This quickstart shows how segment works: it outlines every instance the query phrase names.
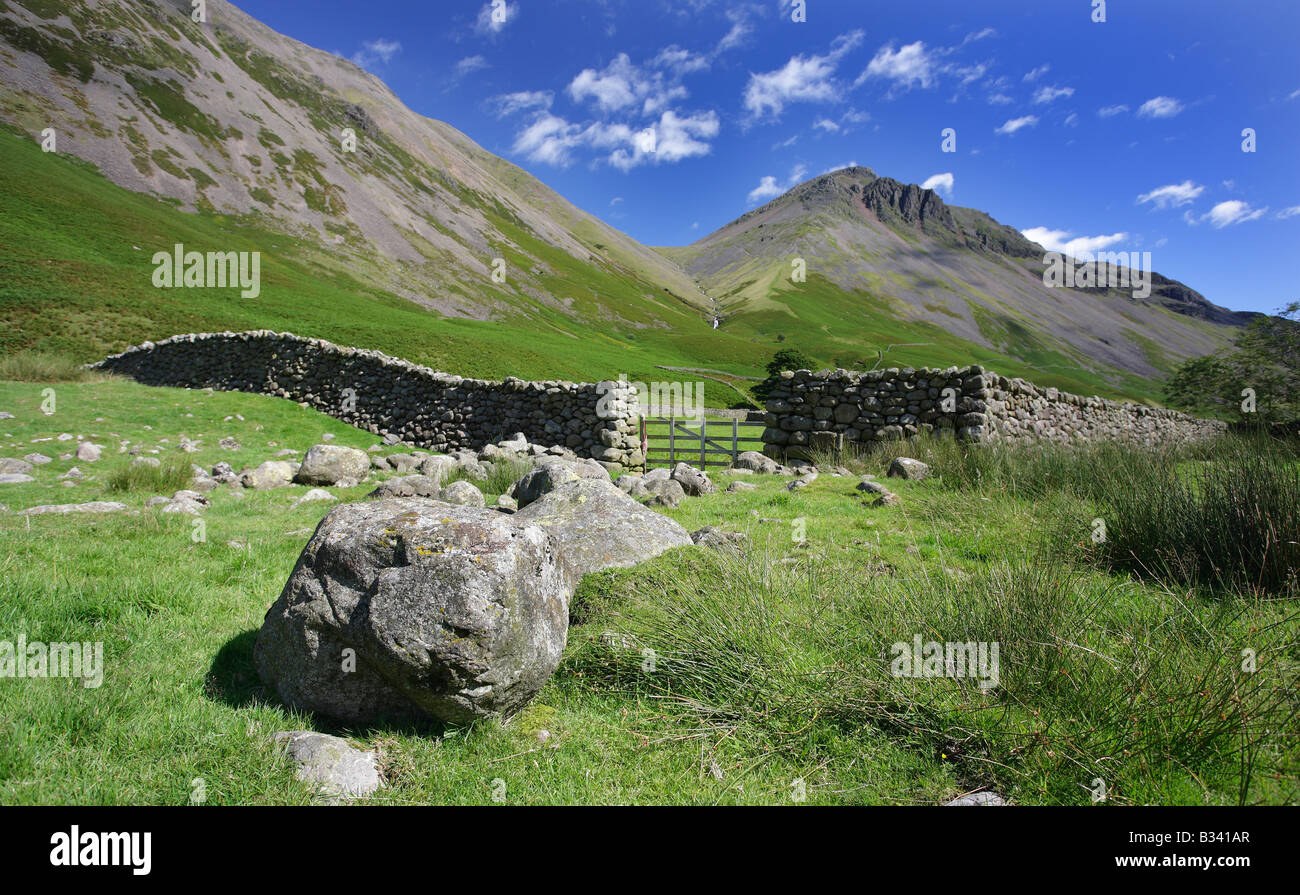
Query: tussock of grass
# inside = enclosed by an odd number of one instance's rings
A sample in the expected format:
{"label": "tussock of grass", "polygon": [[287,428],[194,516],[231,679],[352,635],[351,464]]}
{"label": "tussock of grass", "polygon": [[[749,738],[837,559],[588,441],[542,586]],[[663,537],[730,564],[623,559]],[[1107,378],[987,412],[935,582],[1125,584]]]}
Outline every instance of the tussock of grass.
{"label": "tussock of grass", "polygon": [[111,473],[107,478],[106,487],[108,491],[120,493],[131,492],[171,493],[189,486],[193,477],[193,472],[187,459],[173,457],[163,460],[159,466],[129,463]]}
{"label": "tussock of grass", "polygon": [[[1104,780],[1113,800],[1141,800],[1181,767],[1235,778],[1238,791],[1247,790],[1253,758],[1275,723],[1287,723],[1295,709],[1286,678],[1240,673],[1240,650],[1247,644],[1274,660],[1286,645],[1279,631],[1250,634],[1227,619],[1208,629],[1171,593],[1154,602],[1137,600],[1121,585],[1060,564],[1013,559],[964,580],[939,570],[912,576],[862,576],[860,568],[821,562],[797,566],[774,564],[770,557],[712,554],[684,556],[642,575],[615,576],[584,590],[582,600],[618,606],[573,654],[567,667],[594,688],[660,701],[718,733],[752,740],[795,761],[815,763],[816,744],[830,729],[857,737],[875,729],[950,763],[963,783],[1054,802],[1090,802],[1096,778]],[[1000,677],[997,688],[984,693],[973,679],[896,677],[891,672],[891,645],[920,635],[924,641],[1000,644]]]}
{"label": "tussock of grass", "polygon": [[487,467],[487,480],[475,479],[467,475],[459,468],[444,479],[442,483],[443,487],[459,480],[467,480],[487,495],[498,495],[507,491],[514,482],[534,467],[533,461],[516,458],[496,457]]}
{"label": "tussock of grass", "polygon": [[86,368],[72,358],[62,354],[27,350],[21,350],[0,359],[0,380],[48,383],[77,382],[103,382],[112,378],[112,374]]}

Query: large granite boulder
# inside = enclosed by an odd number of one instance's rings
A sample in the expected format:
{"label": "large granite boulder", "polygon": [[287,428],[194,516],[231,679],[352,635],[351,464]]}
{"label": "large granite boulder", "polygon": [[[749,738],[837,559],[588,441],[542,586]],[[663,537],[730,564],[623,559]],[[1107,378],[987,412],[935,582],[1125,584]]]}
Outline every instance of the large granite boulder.
{"label": "large granite boulder", "polygon": [[318,444],[308,450],[294,479],[301,484],[330,486],[342,483],[356,483],[366,477],[370,467],[370,457],[364,451],[340,445]]}
{"label": "large granite boulder", "polygon": [[643,506],[609,482],[591,478],[562,484],[521,509],[510,518],[522,523],[535,523],[548,531],[566,562],[579,574],[612,567],[631,567],[673,548],[692,544],[690,535],[679,523]]}
{"label": "large granite boulder", "polygon": [[326,515],[302,553],[283,592],[268,612],[254,649],[257,670],[288,705],[356,724],[430,718],[459,723],[490,715],[511,715],[536,694],[558,665],[567,637],[568,599],[576,579],[544,528],[534,521],[480,508],[441,505],[421,498],[396,498],[341,505]]}

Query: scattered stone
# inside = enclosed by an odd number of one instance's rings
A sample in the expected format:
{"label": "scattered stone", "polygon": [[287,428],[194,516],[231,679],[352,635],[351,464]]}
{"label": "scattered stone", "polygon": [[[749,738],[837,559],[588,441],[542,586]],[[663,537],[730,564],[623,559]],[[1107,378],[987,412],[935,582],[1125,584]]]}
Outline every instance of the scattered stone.
{"label": "scattered stone", "polygon": [[733,470],[746,470],[760,474],[775,474],[779,468],[779,464],[773,459],[757,451],[747,451],[739,454],[733,464]]}
{"label": "scattered stone", "polygon": [[61,479],[79,479],[83,477],[83,474],[78,467],[74,466],[62,475],[58,477]]}
{"label": "scattered stone", "polygon": [[278,457],[295,456],[300,452],[294,449],[285,448],[285,449],[278,450],[274,456]]}
{"label": "scattered stone", "polygon": [[335,435],[331,433],[323,433],[320,439],[324,442],[332,441],[335,437]]}
{"label": "scattered stone", "polygon": [[744,549],[748,541],[748,536],[743,533],[726,531],[713,526],[707,526],[691,533],[691,539],[694,544],[712,549],[740,551]]}
{"label": "scattered stone", "polygon": [[999,794],[989,791],[982,791],[962,796],[945,803],[944,807],[953,806],[1006,806],[1007,802]]}
{"label": "scattered stone", "polygon": [[269,460],[254,468],[243,471],[239,476],[239,480],[243,487],[258,490],[263,490],[288,486],[293,482],[298,468],[293,462]]}
{"label": "scattered stone", "polygon": [[499,510],[510,512],[515,512],[518,508],[517,501],[507,493],[503,493],[497,496],[496,505]]}
{"label": "scattered stone", "polygon": [[318,444],[309,449],[295,477],[295,481],[309,485],[338,485],[346,479],[357,483],[366,476],[370,466],[370,458],[364,451],[340,445]]}
{"label": "scattered stone", "polygon": [[69,514],[76,513],[103,514],[127,510],[127,505],[119,502],[94,501],[86,503],[36,506],[20,511],[19,515]]}
{"label": "scattered stone", "polygon": [[[304,550],[281,596],[267,614],[253,652],[258,671],[288,705],[357,724],[429,718],[460,724],[488,715],[510,716],[532,698],[558,666],[567,636],[569,596],[577,579],[539,521],[472,507],[437,505],[416,497],[343,504],[327,513]],[[355,650],[356,666],[348,669],[339,659],[344,650]]]}
{"label": "scattered stone", "polygon": [[641,489],[642,493],[650,495],[648,499],[641,501],[644,505],[657,507],[676,508],[686,496],[686,492],[680,482],[674,479],[655,479],[643,485]]}
{"label": "scattered stone", "polygon": [[388,466],[400,473],[404,474],[414,472],[419,466],[422,460],[410,454],[396,454],[383,458]]}
{"label": "scattered stone", "polygon": [[342,738],[310,731],[301,730],[274,734],[273,742],[282,745],[286,753],[297,765],[296,775],[299,780],[316,784],[321,795],[338,799],[352,799],[365,797],[377,791],[382,785],[375,752],[355,749]]}
{"label": "scattered stone", "polygon": [[0,411],[0,419],[15,419],[14,415],[8,412],[4,411]]}
{"label": "scattered stone", "polygon": [[690,496],[700,496],[716,492],[716,487],[705,471],[698,469],[683,462],[676,465],[671,474],[671,478],[679,483],[686,494]]}
{"label": "scattered stone", "polygon": [[757,486],[755,484],[746,482],[731,482],[725,490],[729,493],[733,493],[756,490]]}
{"label": "scattered stone", "polygon": [[892,461],[887,473],[888,477],[902,478],[906,480],[919,481],[924,479],[929,475],[930,467],[921,461],[904,457],[898,457]]}
{"label": "scattered stone", "polygon": [[237,440],[231,437],[224,437],[217,442],[222,449],[231,450],[240,450],[242,446],[240,444]]}
{"label": "scattered stone", "polygon": [[543,462],[531,470],[514,483],[507,493],[516,500],[518,508],[522,508],[566,483],[579,481],[581,477],[570,465],[559,462]]}
{"label": "scattered stone", "polygon": [[133,458],[130,465],[134,467],[152,467],[156,468],[161,467],[161,459],[154,457],[148,457],[138,456]]}
{"label": "scattered stone", "polygon": [[419,466],[420,474],[436,479],[440,482],[446,479],[459,468],[459,464],[454,458],[444,455],[435,454],[423,459]]}
{"label": "scattered stone", "polygon": [[872,502],[872,507],[896,506],[902,503],[901,498],[896,494],[891,492],[887,492],[882,494]]}
{"label": "scattered stone", "polygon": [[291,504],[290,509],[294,509],[305,503],[312,502],[326,501],[328,502],[337,501],[337,497],[322,489],[312,489]]}
{"label": "scattered stone", "polygon": [[34,465],[27,460],[22,460],[15,458],[0,458],[0,474],[28,474],[34,471]]}
{"label": "scattered stone", "polygon": [[887,494],[891,493],[887,488],[879,483],[865,478],[856,485],[856,490],[879,495]]}
{"label": "scattered stone", "polygon": [[199,515],[210,505],[207,497],[193,490],[181,490],[176,492],[171,499],[162,508],[161,513],[183,513],[193,515]]}
{"label": "scattered stone", "polygon": [[23,459],[29,463],[35,466],[43,465],[52,462],[52,458],[40,453],[30,453],[32,454],[25,455]]}
{"label": "scattered stone", "polygon": [[32,482],[36,481],[35,478],[29,475],[18,473],[4,473],[0,475],[0,484],[19,484]]}
{"label": "scattered stone", "polygon": [[384,499],[394,497],[421,497],[435,500],[440,498],[441,488],[439,479],[431,476],[423,475],[410,475],[405,477],[394,478],[382,483],[373,491],[367,495],[367,499]]}
{"label": "scattered stone", "polygon": [[440,499],[447,503],[455,505],[481,508],[486,506],[486,501],[482,492],[471,482],[459,479],[441,490]]}
{"label": "scattered stone", "polygon": [[85,440],[78,445],[76,452],[76,457],[79,461],[86,462],[97,462],[101,457],[103,446]]}

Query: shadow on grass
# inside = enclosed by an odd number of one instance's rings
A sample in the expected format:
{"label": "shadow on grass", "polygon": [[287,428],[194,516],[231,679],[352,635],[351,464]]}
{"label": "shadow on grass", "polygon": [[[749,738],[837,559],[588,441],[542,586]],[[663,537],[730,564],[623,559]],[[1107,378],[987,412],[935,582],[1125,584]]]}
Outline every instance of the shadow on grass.
{"label": "shadow on grass", "polygon": [[300,711],[284,704],[274,689],[263,682],[255,667],[253,658],[258,629],[251,629],[235,636],[224,644],[214,658],[205,681],[205,694],[207,698],[237,709],[243,709],[266,705],[283,706],[287,712],[299,714],[310,720],[311,728],[319,732],[362,739],[381,734],[397,734],[440,738],[450,727],[440,721],[381,720],[367,725],[353,725],[307,711]]}

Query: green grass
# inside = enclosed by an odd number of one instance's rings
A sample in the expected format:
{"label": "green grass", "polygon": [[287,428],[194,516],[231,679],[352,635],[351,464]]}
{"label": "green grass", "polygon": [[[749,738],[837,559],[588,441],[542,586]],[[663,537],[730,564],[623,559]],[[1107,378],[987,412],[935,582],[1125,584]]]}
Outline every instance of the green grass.
{"label": "green grass", "polygon": [[[251,666],[255,634],[328,503],[291,504],[307,488],[212,492],[198,542],[193,518],[143,508],[149,489],[112,492],[108,485],[131,461],[123,442],[161,459],[249,467],[287,446],[302,452],[330,432],[336,444],[367,448],[375,437],[286,401],[256,395],[154,388],[110,381],[55,384],[57,412],[42,414],[42,383],[0,383],[0,456],[55,455],[28,483],[0,487],[0,639],[103,641],[106,679],[98,690],[65,680],[0,680],[0,803],[187,803],[200,780],[210,804],[302,804],[313,796],[266,742],[275,731],[308,728],[337,733],[380,751],[388,786],[373,799],[382,803],[490,804],[503,785],[507,803],[791,804],[801,790],[810,804],[933,804],[978,787],[992,787],[1021,804],[1091,803],[1095,778],[1105,780],[1109,804],[1293,804],[1300,800],[1296,756],[1296,623],[1294,595],[1255,596],[1221,588],[1212,594],[1112,569],[1083,546],[1096,507],[1071,487],[1027,484],[1041,469],[1004,458],[1000,477],[968,474],[977,462],[916,445],[938,474],[924,482],[889,481],[903,504],[880,509],[865,505],[854,478],[822,477],[795,494],[778,478],[746,477],[758,490],[690,499],[667,513],[692,530],[708,523],[749,535],[748,555],[736,557],[685,547],[636,568],[588,575],[575,596],[568,648],[560,668],[529,708],[509,723],[485,722],[461,728],[343,728],[284,709]],[[928,640],[999,641],[1002,685],[986,694],[962,679],[900,679],[887,673],[891,645],[919,634]],[[120,499],[132,512],[103,516],[16,516],[26,505]],[[97,464],[60,459],[65,431],[106,445]],[[490,502],[516,471],[501,466],[483,487]],[[370,485],[329,491],[342,500],[360,500]],[[851,461],[880,476],[887,455]],[[68,488],[57,477],[75,464],[87,475]],[[1254,651],[1258,673],[1240,672],[1242,649]],[[181,434],[201,443],[196,455],[177,450]]]}

